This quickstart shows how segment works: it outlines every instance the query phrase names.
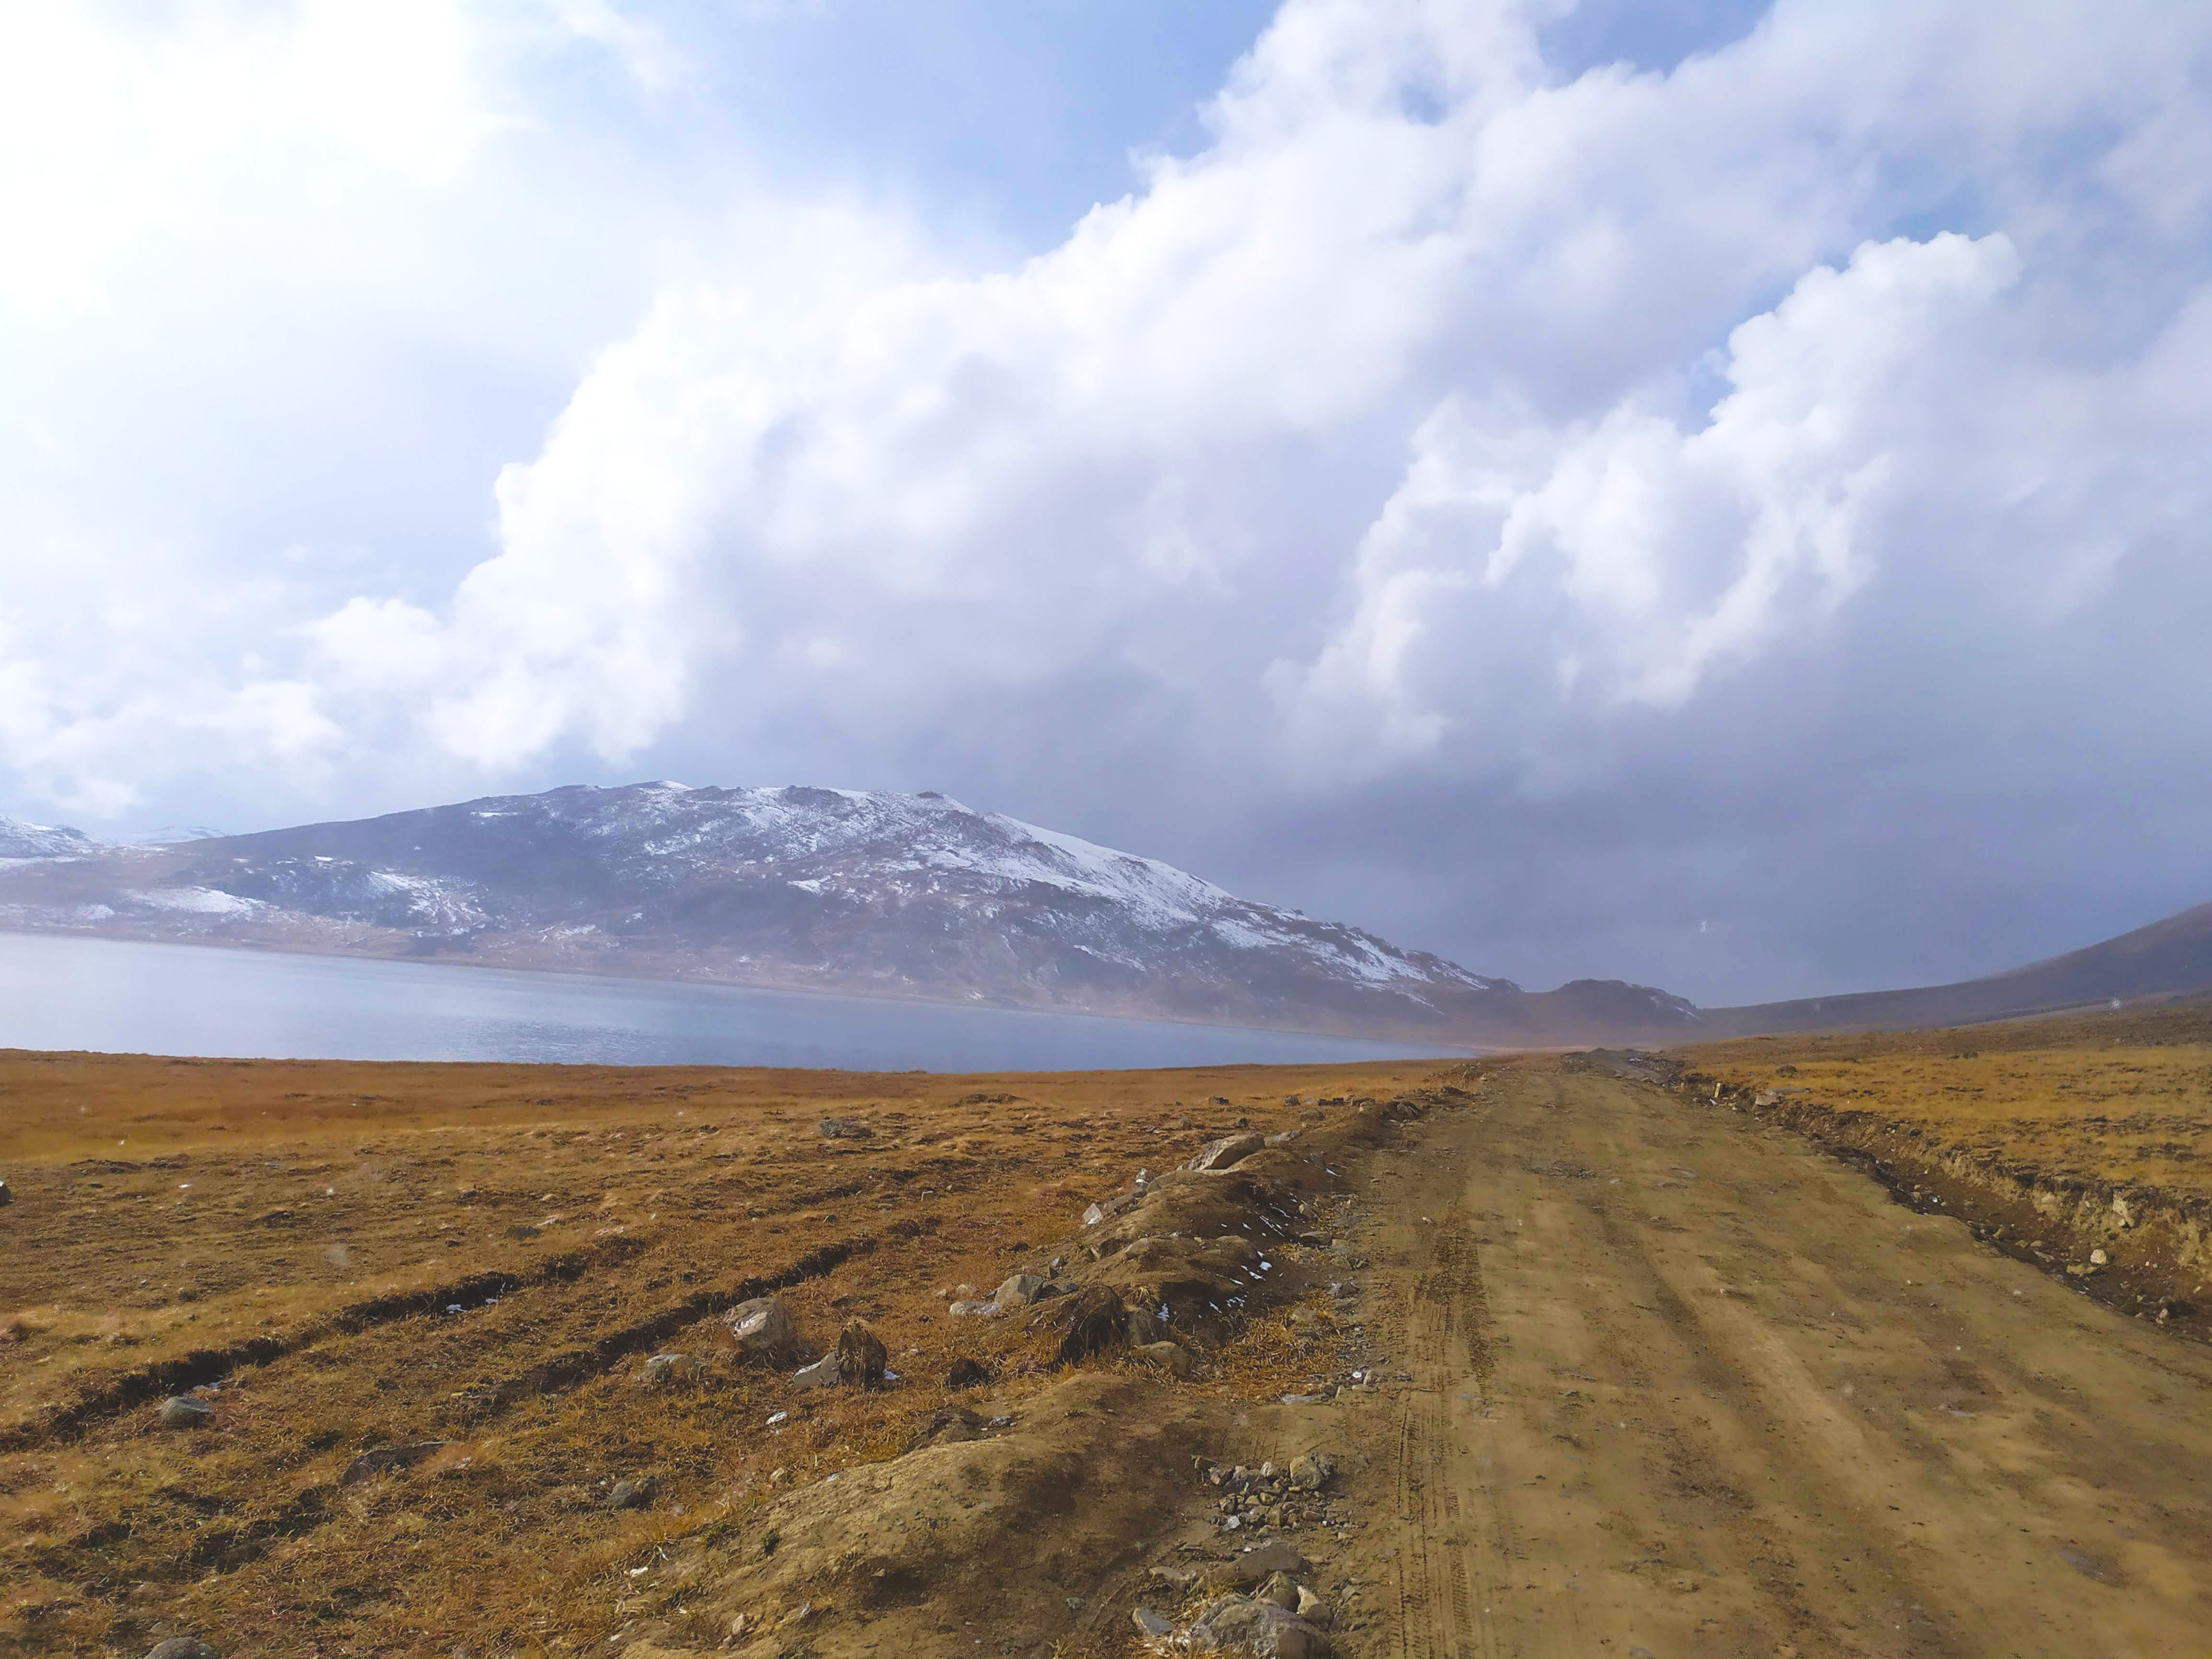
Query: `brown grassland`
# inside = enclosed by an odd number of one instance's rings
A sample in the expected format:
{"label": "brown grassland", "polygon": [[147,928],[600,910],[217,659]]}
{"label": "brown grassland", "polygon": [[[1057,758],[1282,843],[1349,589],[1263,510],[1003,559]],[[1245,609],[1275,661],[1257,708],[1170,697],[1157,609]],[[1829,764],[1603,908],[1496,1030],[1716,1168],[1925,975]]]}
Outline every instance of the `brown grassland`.
{"label": "brown grassland", "polygon": [[2212,1003],[1934,1030],[1747,1039],[1680,1050],[1691,1066],[1756,1090],[1797,1091],[1828,1104],[1869,1112],[2047,1172],[2212,1198]]}
{"label": "brown grassland", "polygon": [[[1072,1234],[1085,1206],[1240,1124],[1275,1131],[1320,1115],[1285,1098],[1384,1095],[1434,1074],[1433,1063],[967,1077],[732,1069],[253,1062],[0,1053],[0,1170],[16,1196],[0,1213],[0,1651],[140,1653],[163,1634],[194,1631],[229,1655],[582,1651],[620,1624],[630,1567],[665,1540],[742,1520],[789,1485],[896,1453],[947,1397],[942,1382],[955,1357],[977,1358],[998,1374],[976,1406],[1002,1411],[1047,1382],[1042,1352],[1017,1322],[948,1318],[944,1291],[962,1281],[989,1290]],[[775,1372],[732,1367],[720,1312],[768,1287],[782,1293],[817,1348],[852,1316],[869,1321],[909,1387],[794,1395]],[[1186,1392],[1279,1391],[1304,1361],[1285,1330],[1263,1320]],[[663,1350],[715,1361],[713,1387],[647,1389],[641,1364]],[[345,1479],[363,1449],[444,1442],[401,1478]],[[207,1427],[158,1428],[159,1401],[200,1382],[219,1383]],[[653,1479],[649,1508],[611,1509],[611,1482]],[[824,1139],[817,1122],[827,1114],[865,1121],[872,1139]]]}

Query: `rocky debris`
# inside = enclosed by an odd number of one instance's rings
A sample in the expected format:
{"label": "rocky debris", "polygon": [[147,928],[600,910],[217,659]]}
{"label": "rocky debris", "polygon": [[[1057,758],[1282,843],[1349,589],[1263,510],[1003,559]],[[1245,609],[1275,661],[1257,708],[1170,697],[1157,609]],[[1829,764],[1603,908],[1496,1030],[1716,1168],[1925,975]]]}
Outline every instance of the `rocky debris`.
{"label": "rocky debris", "polygon": [[212,1419],[213,1408],[206,1401],[186,1395],[179,1395],[165,1400],[156,1410],[157,1419],[161,1426],[173,1429],[191,1428],[204,1425]]}
{"label": "rocky debris", "polygon": [[705,1376],[708,1369],[703,1362],[693,1356],[678,1352],[663,1352],[649,1356],[641,1367],[641,1380],[647,1386],[662,1387],[697,1382]]}
{"label": "rocky debris", "polygon": [[144,1659],[220,1659],[218,1650],[196,1636],[184,1635],[169,1638],[160,1642],[147,1652]]}
{"label": "rocky debris", "polygon": [[732,1341],[741,1358],[778,1365],[795,1355],[799,1346],[796,1326],[787,1306],[774,1297],[749,1300],[732,1309],[726,1317]]}
{"label": "rocky debris", "polygon": [[1054,1364],[1067,1365],[1128,1344],[1128,1310],[1121,1296],[1109,1286],[1095,1284],[1047,1304],[1036,1323],[1062,1333],[1054,1356]]}
{"label": "rocky debris", "polygon": [[859,1139],[872,1139],[875,1133],[872,1127],[858,1120],[825,1115],[818,1123],[817,1129],[821,1138]]}
{"label": "rocky debris", "polygon": [[1231,1169],[1244,1158],[1261,1150],[1266,1143],[1262,1136],[1248,1133],[1224,1137],[1208,1143],[1184,1167],[1194,1173]]}
{"label": "rocky debris", "polygon": [[446,1448],[445,1441],[428,1441],[420,1443],[372,1448],[359,1454],[348,1465],[338,1480],[341,1486],[349,1486],[376,1474],[411,1468]]}
{"label": "rocky debris", "polygon": [[1004,1311],[1026,1307],[1042,1297],[1048,1282],[1041,1276],[1016,1273],[999,1285],[992,1299]]}
{"label": "rocky debris", "polygon": [[[1205,1479],[1223,1494],[1215,1503],[1218,1527],[1224,1531],[1294,1529],[1301,1527],[1336,1523],[1326,1488],[1334,1472],[1334,1462],[1324,1454],[1315,1451],[1296,1460],[1285,1469],[1267,1462],[1256,1469],[1206,1465]],[[1278,1563],[1267,1571],[1301,1571],[1299,1565]],[[1255,1570],[1256,1577],[1228,1587],[1242,1588],[1266,1575]],[[1258,1553],[1252,1552],[1241,1559],[1250,1562]],[[1274,1543],[1287,1550],[1290,1547],[1279,1539]]]}
{"label": "rocky debris", "polygon": [[1165,1370],[1179,1379],[1188,1379],[1195,1370],[1195,1360],[1188,1351],[1170,1340],[1137,1344],[1132,1350],[1133,1357],[1151,1366]]}
{"label": "rocky debris", "polygon": [[657,1486],[654,1478],[648,1476],[640,1479],[626,1479],[616,1481],[609,1487],[604,1501],[608,1509],[617,1510],[642,1509],[649,1506]]}
{"label": "rocky debris", "polygon": [[842,1380],[871,1389],[884,1387],[889,1356],[884,1345],[861,1319],[848,1320],[840,1334],[834,1357],[837,1359]]}
{"label": "rocky debris", "polygon": [[1250,1654],[1269,1659],[1318,1659],[1330,1651],[1328,1638],[1320,1629],[1273,1601],[1231,1594],[1209,1603],[1182,1638],[1190,1651]]}
{"label": "rocky debris", "polygon": [[1132,1611],[1132,1620],[1140,1633],[1149,1639],[1158,1639],[1170,1636],[1174,1631],[1173,1620],[1152,1608],[1139,1607]]}
{"label": "rocky debris", "polygon": [[950,1391],[988,1385],[992,1380],[991,1372],[980,1362],[969,1357],[963,1357],[955,1360],[950,1369],[945,1385]]}

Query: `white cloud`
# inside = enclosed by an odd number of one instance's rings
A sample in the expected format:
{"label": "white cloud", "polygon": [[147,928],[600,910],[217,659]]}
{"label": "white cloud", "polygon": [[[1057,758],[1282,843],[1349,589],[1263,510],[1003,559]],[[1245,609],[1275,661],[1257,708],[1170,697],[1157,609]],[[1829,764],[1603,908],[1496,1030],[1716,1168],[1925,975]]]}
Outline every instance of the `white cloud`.
{"label": "white cloud", "polygon": [[[1069,775],[1119,787],[1115,754],[1264,806],[1390,772],[1437,779],[1601,780],[1628,746],[1708,740],[1728,716],[1783,733],[1897,720],[1899,706],[1998,722],[1996,685],[2075,732],[2131,629],[2130,671],[2191,696],[2174,594],[2201,592],[2207,483],[2212,19],[2186,6],[2046,3],[2003,29],[1966,3],[1782,4],[1741,40],[1661,74],[1603,67],[1567,82],[1541,59],[1535,8],[1498,0],[1291,0],[1206,111],[1208,138],[1029,258],[988,255],[881,195],[760,189],[710,122],[650,123],[635,95],[699,97],[714,78],[608,0],[562,0],[501,17],[426,0],[352,47],[362,8],[216,9],[221,25],[133,32],[74,7],[9,13],[0,196],[36,230],[36,258],[0,274],[0,341],[28,365],[0,406],[0,491],[16,568],[0,573],[0,757],[37,797],[115,803],[167,777],[380,779],[380,805],[664,750],[742,779],[770,733],[802,732],[816,776],[871,783],[884,756],[988,750],[1040,709]],[[456,478],[478,375],[552,388]],[[539,63],[547,42],[582,40],[620,72],[592,102]],[[331,469],[299,422],[328,421],[354,447]],[[455,506],[430,532],[401,509],[433,492]],[[386,381],[423,361],[420,393],[398,401]],[[239,503],[290,492],[267,525]]]}

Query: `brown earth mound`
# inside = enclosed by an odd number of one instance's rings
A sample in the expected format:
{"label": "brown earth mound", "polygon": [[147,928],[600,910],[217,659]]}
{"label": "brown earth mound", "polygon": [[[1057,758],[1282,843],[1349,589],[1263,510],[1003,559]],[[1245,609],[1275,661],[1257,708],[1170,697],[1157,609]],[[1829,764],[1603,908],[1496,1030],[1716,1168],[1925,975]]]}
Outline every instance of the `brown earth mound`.
{"label": "brown earth mound", "polygon": [[1075,1608],[1107,1577],[1133,1565],[1163,1517],[1192,1496],[1191,1457],[1218,1430],[1220,1408],[1123,1373],[1080,1372],[1030,1397],[1010,1425],[820,1480],[763,1510],[740,1529],[671,1546],[639,1596],[657,1612],[634,1629],[624,1651],[636,1656],[731,1651],[763,1659],[804,1644],[812,1655],[946,1651],[970,1620],[1027,1632],[1040,1644],[1076,1627]]}

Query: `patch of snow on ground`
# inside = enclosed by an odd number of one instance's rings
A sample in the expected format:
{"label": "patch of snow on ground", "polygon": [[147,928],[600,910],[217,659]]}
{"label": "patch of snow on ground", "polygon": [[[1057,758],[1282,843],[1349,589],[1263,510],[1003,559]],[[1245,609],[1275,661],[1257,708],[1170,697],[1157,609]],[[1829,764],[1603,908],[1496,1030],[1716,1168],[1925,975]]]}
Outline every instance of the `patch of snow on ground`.
{"label": "patch of snow on ground", "polygon": [[262,902],[209,888],[187,887],[131,890],[125,896],[136,902],[159,909],[206,915],[246,915],[264,908]]}

